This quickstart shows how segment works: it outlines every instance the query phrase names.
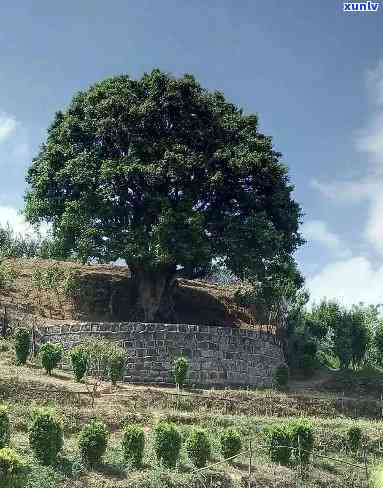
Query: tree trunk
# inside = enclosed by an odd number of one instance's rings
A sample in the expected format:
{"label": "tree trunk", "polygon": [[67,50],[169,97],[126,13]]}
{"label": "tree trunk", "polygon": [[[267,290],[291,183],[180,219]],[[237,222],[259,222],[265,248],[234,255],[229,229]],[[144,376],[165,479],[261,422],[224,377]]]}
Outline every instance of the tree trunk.
{"label": "tree trunk", "polygon": [[173,311],[172,292],[175,284],[176,272],[176,268],[168,266],[149,270],[136,266],[131,268],[133,278],[136,282],[137,292],[137,309],[139,318],[147,322],[151,322],[157,320],[161,320],[170,319]]}

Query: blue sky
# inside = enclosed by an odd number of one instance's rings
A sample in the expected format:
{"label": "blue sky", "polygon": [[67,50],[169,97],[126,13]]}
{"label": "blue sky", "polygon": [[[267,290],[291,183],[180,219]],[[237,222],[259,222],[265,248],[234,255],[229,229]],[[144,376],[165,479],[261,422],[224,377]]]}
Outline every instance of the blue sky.
{"label": "blue sky", "polygon": [[25,230],[25,225],[17,213],[23,203],[25,171],[41,142],[54,112],[67,104],[75,92],[104,77],[124,73],[137,77],[157,66],[174,74],[193,73],[206,88],[223,90],[228,98],[248,112],[258,112],[262,130],[273,137],[276,149],[282,152],[296,190],[295,195],[305,213],[303,232],[308,242],[297,256],[313,298],[336,297],[348,304],[360,300],[373,303],[383,302],[383,46],[381,41],[383,26],[383,5],[378,13],[343,14],[343,3],[337,0],[308,1],[254,0],[217,0],[183,2],[172,0],[109,1],[89,0],[57,2],[42,0],[15,2],[4,0],[1,5],[0,28],[0,221],[9,220],[19,230]]}

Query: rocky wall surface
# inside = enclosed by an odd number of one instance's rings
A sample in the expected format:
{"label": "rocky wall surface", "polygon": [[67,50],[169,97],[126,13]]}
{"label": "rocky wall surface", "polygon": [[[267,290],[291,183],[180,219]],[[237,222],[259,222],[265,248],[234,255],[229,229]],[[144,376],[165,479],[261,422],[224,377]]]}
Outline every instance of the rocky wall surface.
{"label": "rocky wall surface", "polygon": [[126,349],[128,360],[124,380],[130,382],[164,384],[173,383],[172,370],[174,360],[181,355],[187,356],[191,365],[188,375],[188,383],[197,387],[267,387],[272,385],[273,370],[284,363],[282,350],[273,335],[261,332],[236,328],[199,325],[141,323],[91,323],[87,322],[39,328],[36,335],[38,342],[61,341],[66,349],[92,338],[101,337],[117,342]]}

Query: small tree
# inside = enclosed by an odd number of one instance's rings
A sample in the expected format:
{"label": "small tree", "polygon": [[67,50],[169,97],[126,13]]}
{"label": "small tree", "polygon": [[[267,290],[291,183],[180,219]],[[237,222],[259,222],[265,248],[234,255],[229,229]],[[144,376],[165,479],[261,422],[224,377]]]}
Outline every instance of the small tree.
{"label": "small tree", "polygon": [[40,347],[39,356],[43,367],[47,373],[47,374],[51,375],[54,368],[56,368],[62,359],[63,355],[63,347],[61,343],[57,343],[47,342]]}
{"label": "small tree", "polygon": [[83,379],[87,371],[89,362],[89,353],[84,345],[80,345],[73,348],[70,352],[70,358],[75,378],[77,382],[81,382]]}
{"label": "small tree", "polygon": [[210,441],[204,429],[196,429],[192,430],[186,442],[186,449],[190,459],[197,468],[201,468],[204,467],[211,456],[211,446]]}
{"label": "small tree", "polygon": [[189,367],[189,363],[187,359],[187,358],[181,356],[181,357],[177,358],[175,362],[174,363],[174,376],[177,387],[178,388],[182,388],[183,384],[184,385]]}
{"label": "small tree", "polygon": [[270,456],[272,461],[286,466],[289,462],[291,457],[291,432],[290,428],[288,424],[277,424],[272,426],[268,429],[267,434],[269,449]]}
{"label": "small tree", "polygon": [[357,452],[360,448],[362,443],[362,430],[359,426],[355,425],[353,425],[348,429],[347,434],[347,438],[350,448],[353,452]]}
{"label": "small tree", "polygon": [[131,425],[126,427],[125,427],[123,436],[122,445],[123,453],[125,462],[138,469],[142,466],[143,454],[144,456],[145,438],[144,430],[141,426]]}
{"label": "small tree", "polygon": [[61,424],[51,411],[47,409],[40,409],[34,412],[33,419],[29,432],[29,443],[36,457],[45,465],[51,465],[56,461],[58,453],[60,452],[63,446],[63,432]]}
{"label": "small tree", "polygon": [[291,444],[295,452],[295,456],[299,459],[300,456],[300,462],[304,464],[308,463],[313,449],[314,443],[314,434],[312,424],[308,420],[304,419],[300,419],[295,421],[290,422],[289,427],[291,438]]}
{"label": "small tree", "polygon": [[274,372],[274,380],[276,385],[280,388],[286,388],[288,384],[289,378],[289,370],[287,366],[282,365],[282,366],[277,367],[275,371]]}
{"label": "small tree", "polygon": [[4,405],[0,405],[0,449],[4,448],[8,445],[10,438],[10,424],[9,420],[7,407]]}
{"label": "small tree", "polygon": [[123,378],[123,376],[126,360],[126,351],[120,347],[114,346],[111,351],[109,359],[109,375],[113,386],[116,386],[117,382]]}
{"label": "small tree", "polygon": [[220,439],[220,447],[222,455],[224,459],[228,459],[239,454],[242,448],[242,443],[240,435],[238,431],[234,429],[227,429],[221,434]]}
{"label": "small tree", "polygon": [[21,327],[15,333],[15,348],[16,358],[17,364],[21,365],[26,363],[28,357],[30,352],[31,342],[31,333],[30,329]]}
{"label": "small tree", "polygon": [[79,440],[78,442],[81,455],[83,460],[92,465],[99,463],[106,451],[108,440],[108,433],[106,425],[102,422],[98,420],[93,420],[84,426],[79,436]]}
{"label": "small tree", "polygon": [[3,488],[24,488],[26,485],[26,480],[25,465],[22,460],[22,459],[13,449],[7,448],[0,448],[0,486]]}
{"label": "small tree", "polygon": [[154,445],[157,459],[167,467],[171,468],[175,467],[179,458],[182,441],[181,435],[175,425],[171,423],[160,422],[155,429],[155,438]]}

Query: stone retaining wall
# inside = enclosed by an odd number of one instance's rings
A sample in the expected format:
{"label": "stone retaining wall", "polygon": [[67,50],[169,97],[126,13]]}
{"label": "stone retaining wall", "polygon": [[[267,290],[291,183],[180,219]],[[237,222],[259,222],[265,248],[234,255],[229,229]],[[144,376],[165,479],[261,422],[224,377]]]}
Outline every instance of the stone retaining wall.
{"label": "stone retaining wall", "polygon": [[36,334],[37,342],[61,341],[67,350],[90,337],[101,337],[116,341],[127,350],[128,360],[124,381],[138,383],[154,383],[158,384],[173,383],[172,366],[174,359],[182,354],[189,358],[190,366],[188,377],[189,384],[201,387],[266,387],[271,385],[273,372],[275,368],[284,363],[281,346],[277,344],[273,335],[262,332],[225,327],[173,324],[133,323],[79,323],[39,328]]}

